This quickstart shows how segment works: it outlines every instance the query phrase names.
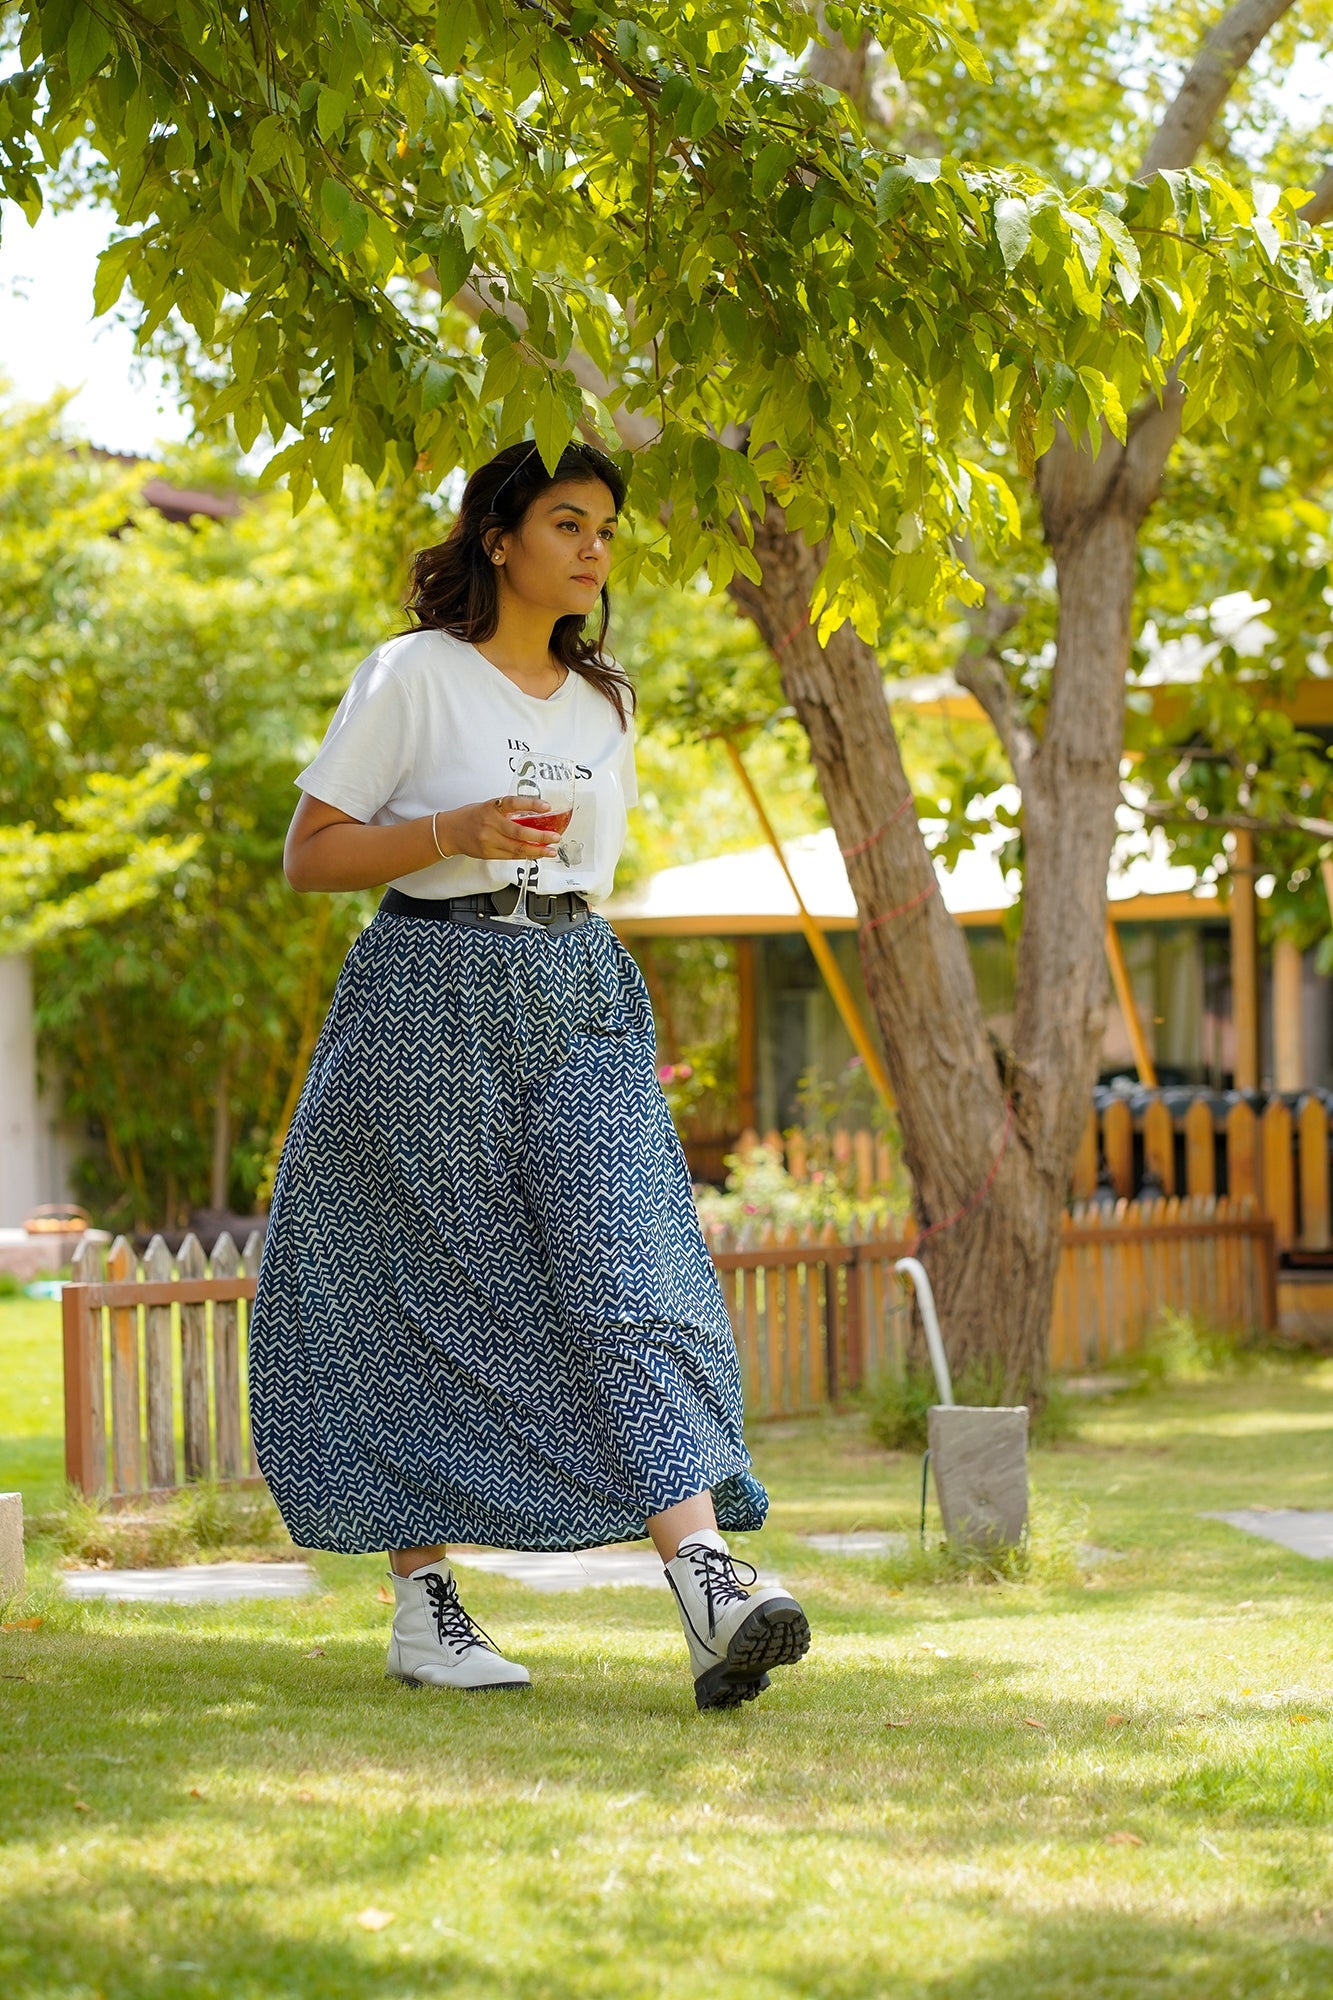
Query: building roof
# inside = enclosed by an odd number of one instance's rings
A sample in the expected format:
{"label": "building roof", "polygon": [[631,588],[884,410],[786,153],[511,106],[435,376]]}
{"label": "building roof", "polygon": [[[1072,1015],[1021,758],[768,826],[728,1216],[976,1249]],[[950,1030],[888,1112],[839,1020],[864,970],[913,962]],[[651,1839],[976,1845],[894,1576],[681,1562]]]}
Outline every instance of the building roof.
{"label": "building roof", "polygon": [[[761,846],[663,870],[603,905],[602,914],[625,935],[661,933],[726,935],[789,932],[801,928],[796,902],[770,847]],[[1216,913],[1216,886],[1197,880],[1194,869],[1172,864],[1161,831],[1129,827],[1121,844],[1137,850],[1117,856],[1108,877],[1108,890],[1118,921],[1202,918]],[[951,867],[935,862],[946,908],[965,925],[998,924],[1017,899],[1017,880],[1000,866],[1003,835],[987,834]],[[826,829],[783,843],[783,850],[809,912],[828,930],[855,930],[859,916],[834,831]]]}

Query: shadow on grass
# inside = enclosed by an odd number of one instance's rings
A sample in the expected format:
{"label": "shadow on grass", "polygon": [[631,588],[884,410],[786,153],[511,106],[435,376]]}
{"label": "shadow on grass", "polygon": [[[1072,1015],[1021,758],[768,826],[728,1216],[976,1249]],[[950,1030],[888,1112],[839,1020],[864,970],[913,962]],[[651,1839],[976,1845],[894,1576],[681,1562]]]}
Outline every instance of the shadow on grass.
{"label": "shadow on grass", "polygon": [[[470,2000],[638,2000],[647,1993],[692,1997],[742,1990],[763,2000],[1045,2000],[1278,2000],[1324,2000],[1333,1978],[1333,1948],[1275,1908],[1247,1910],[1245,1920],[1162,1922],[1103,1907],[1034,1914],[1007,1908],[996,1899],[938,1899],[925,1911],[878,1909],[868,1923],[830,1923],[826,1909],[803,1909],[799,1894],[751,1913],[742,1934],[709,1926],[709,1899],[675,1886],[608,1913],[603,1898],[570,1881],[525,1902],[522,1882],[508,1885],[505,1909],[470,1909],[470,1936],[422,1912],[373,1937],[358,1932],[351,1915],[302,1930],[272,1896],[260,1917],[244,1889],[218,1895],[197,1884],[179,1889],[143,1869],[119,1868],[104,1876],[97,1906],[51,1895],[13,1899],[7,1933],[24,1940],[23,1958],[0,1949],[18,1983],[6,1987],[14,2000],[192,2000],[419,2000],[428,1995],[465,1995]],[[462,1922],[442,1880],[438,1904]],[[398,1901],[421,1900],[419,1884]]]}

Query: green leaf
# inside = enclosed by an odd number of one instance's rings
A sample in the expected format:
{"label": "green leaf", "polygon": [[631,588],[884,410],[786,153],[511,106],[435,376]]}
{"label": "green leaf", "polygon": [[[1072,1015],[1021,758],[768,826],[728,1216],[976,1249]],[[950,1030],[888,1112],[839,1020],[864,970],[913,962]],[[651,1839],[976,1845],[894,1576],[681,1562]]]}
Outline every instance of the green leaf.
{"label": "green leaf", "polygon": [[100,317],[118,300],[124,287],[129,267],[140,247],[140,239],[135,235],[114,241],[99,257],[94,287],[93,306],[93,317]]}
{"label": "green leaf", "polygon": [[761,200],[768,200],[793,163],[794,155],[792,149],[784,143],[775,140],[768,143],[761,149],[752,166],[751,177],[754,194]]}
{"label": "green leaf", "polygon": [[71,84],[77,91],[104,65],[114,46],[113,39],[102,19],[87,6],[79,3],[75,8],[65,47],[66,60]]}
{"label": "green leaf", "polygon": [[538,387],[533,410],[533,435],[544,465],[549,473],[554,474],[563,450],[570,440],[574,426],[573,416],[548,375]]}
{"label": "green leaf", "polygon": [[330,176],[325,178],[320,188],[320,202],[326,216],[340,227],[344,225],[352,205],[352,197],[342,182]]}
{"label": "green leaf", "polygon": [[1031,235],[1031,219],[1028,203],[1020,197],[1003,197],[995,203],[994,214],[996,234],[1006,270],[1012,271],[1018,264],[1027,250]]}
{"label": "green leaf", "polygon": [[325,85],[319,90],[316,115],[316,125],[321,139],[327,141],[341,130],[350,106],[350,100],[346,95]]}
{"label": "green leaf", "polygon": [[450,299],[457,293],[468,279],[472,266],[472,257],[459,231],[447,223],[441,230],[433,254],[433,264],[439,281],[442,299]]}
{"label": "green leaf", "polygon": [[715,440],[705,435],[695,439],[691,452],[691,468],[696,488],[700,495],[707,494],[715,487],[721,462],[719,446]]}
{"label": "green leaf", "polygon": [[457,377],[457,370],[436,359],[427,360],[422,379],[421,407],[423,412],[433,411],[449,400],[453,393]]}
{"label": "green leaf", "polygon": [[888,223],[901,211],[913,189],[914,179],[902,165],[892,165],[883,172],[876,185],[874,197],[876,217],[881,225]]}
{"label": "green leaf", "polygon": [[470,43],[478,38],[478,22],[471,0],[441,0],[436,16],[435,45],[441,67],[447,75],[458,69]]}
{"label": "green leaf", "polygon": [[697,106],[691,119],[689,129],[691,137],[697,140],[705,136],[718,124],[720,115],[718,103],[711,95],[705,95]]}

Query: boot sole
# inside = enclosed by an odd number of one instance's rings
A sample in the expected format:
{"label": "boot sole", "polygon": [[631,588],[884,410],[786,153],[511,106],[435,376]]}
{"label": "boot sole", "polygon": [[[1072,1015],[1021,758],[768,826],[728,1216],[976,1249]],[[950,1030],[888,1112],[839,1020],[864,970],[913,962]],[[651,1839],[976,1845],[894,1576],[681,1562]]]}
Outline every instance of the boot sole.
{"label": "boot sole", "polygon": [[[498,1681],[467,1687],[452,1687],[447,1690],[466,1694],[479,1693],[522,1693],[530,1691],[531,1682],[516,1682]],[[446,1688],[447,1684],[424,1682],[413,1676],[386,1671],[385,1678],[415,1690],[423,1690],[429,1687],[438,1689]]]}
{"label": "boot sole", "polygon": [[782,1599],[759,1606],[739,1627],[729,1643],[727,1658],[698,1677],[695,1684],[697,1710],[732,1709],[754,1698],[771,1684],[768,1669],[793,1664],[805,1657],[811,1641],[807,1617],[793,1599]]}

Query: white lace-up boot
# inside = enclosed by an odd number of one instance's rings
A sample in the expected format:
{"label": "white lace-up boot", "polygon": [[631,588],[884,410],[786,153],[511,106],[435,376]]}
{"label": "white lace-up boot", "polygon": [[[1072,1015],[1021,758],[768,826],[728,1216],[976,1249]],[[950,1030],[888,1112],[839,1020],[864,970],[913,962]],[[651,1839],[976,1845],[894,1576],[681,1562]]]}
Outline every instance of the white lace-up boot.
{"label": "white lace-up boot", "polygon": [[744,1587],[737,1570],[749,1569],[749,1585],[757,1584],[757,1573],[747,1564],[737,1564],[717,1530],[702,1530],[689,1535],[665,1567],[666,1579],[677,1601],[694,1671],[697,1708],[731,1708],[756,1697],[770,1683],[767,1669],[796,1662],[806,1654],[810,1641],[808,1622],[799,1604],[779,1586]]}
{"label": "white lace-up boot", "polygon": [[495,1645],[467,1613],[459,1600],[455,1578],[448,1561],[441,1560],[423,1565],[406,1576],[391,1572],[396,1604],[385,1674],[409,1683],[472,1690],[527,1687],[531,1680],[527,1669],[502,1657]]}

